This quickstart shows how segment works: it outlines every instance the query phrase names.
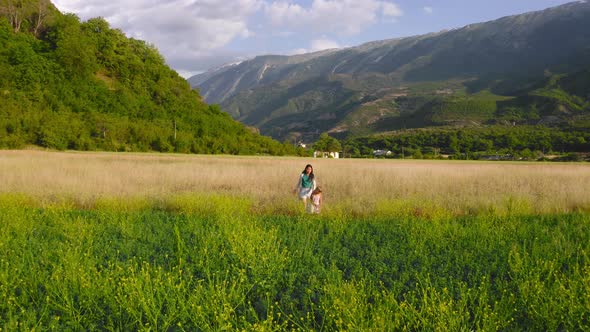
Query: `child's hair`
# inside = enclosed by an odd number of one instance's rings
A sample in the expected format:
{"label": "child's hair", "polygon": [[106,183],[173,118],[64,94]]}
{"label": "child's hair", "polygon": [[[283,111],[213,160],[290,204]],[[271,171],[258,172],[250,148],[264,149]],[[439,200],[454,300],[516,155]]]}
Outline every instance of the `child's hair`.
{"label": "child's hair", "polygon": [[322,191],[320,187],[316,187],[315,191],[314,189],[311,195],[314,195],[322,193]]}

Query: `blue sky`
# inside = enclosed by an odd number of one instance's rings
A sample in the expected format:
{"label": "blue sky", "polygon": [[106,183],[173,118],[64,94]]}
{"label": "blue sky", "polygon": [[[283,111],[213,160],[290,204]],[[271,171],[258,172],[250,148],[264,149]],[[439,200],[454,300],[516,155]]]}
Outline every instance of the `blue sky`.
{"label": "blue sky", "polygon": [[94,17],[104,17],[113,27],[123,30],[128,36],[145,40],[155,45],[163,55],[170,66],[186,77],[229,62],[234,62],[264,54],[297,54],[325,49],[355,46],[370,41],[417,35],[465,26],[469,24],[492,20],[505,16],[543,9],[567,3],[572,0],[331,0],[140,0],[110,1],[106,3],[102,0],[53,0],[54,4],[63,12],[75,13],[83,20]]}

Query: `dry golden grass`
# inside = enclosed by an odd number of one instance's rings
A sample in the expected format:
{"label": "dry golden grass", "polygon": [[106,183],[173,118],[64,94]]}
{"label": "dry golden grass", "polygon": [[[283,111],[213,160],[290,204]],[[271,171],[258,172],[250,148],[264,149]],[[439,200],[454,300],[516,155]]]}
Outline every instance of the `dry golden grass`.
{"label": "dry golden grass", "polygon": [[299,174],[307,163],[313,164],[319,185],[324,189],[326,209],[339,207],[353,211],[380,211],[384,213],[393,213],[398,210],[410,209],[419,215],[426,207],[430,210],[442,209],[457,214],[486,211],[500,212],[516,208],[523,212],[546,213],[590,210],[590,164],[464,162],[438,161],[375,160],[250,157],[97,153],[73,153],[34,151],[0,151],[0,193],[20,193],[40,199],[52,199],[66,197],[82,204],[106,197],[140,197],[165,200],[169,197],[195,193],[233,195],[249,197],[261,205],[276,206],[282,202],[295,201],[292,191]]}

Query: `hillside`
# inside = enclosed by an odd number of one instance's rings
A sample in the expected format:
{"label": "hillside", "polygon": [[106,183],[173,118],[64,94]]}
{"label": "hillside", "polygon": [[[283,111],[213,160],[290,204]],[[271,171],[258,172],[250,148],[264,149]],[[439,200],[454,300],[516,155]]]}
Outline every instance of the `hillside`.
{"label": "hillside", "polygon": [[[208,102],[217,103],[235,119],[260,129],[262,133],[278,138],[316,139],[320,133],[328,131],[340,137],[384,132],[398,129],[437,126],[476,126],[502,122],[562,124],[587,118],[587,96],[565,95],[536,90],[551,80],[560,80],[563,74],[584,76],[590,65],[590,2],[576,2],[540,11],[502,18],[494,21],[469,25],[462,28],[419,36],[373,42],[358,46],[303,57],[263,56],[202,74],[189,80],[203,95]],[[530,99],[538,106],[536,112],[522,109]]]}
{"label": "hillside", "polygon": [[82,22],[74,15],[60,13],[48,0],[22,2],[21,7],[13,7],[11,2],[0,2],[0,148],[20,148],[29,145],[58,149],[126,151],[153,151],[190,153],[273,154],[293,153],[292,149],[257,133],[234,120],[216,106],[208,106],[181,76],[167,66],[163,58],[153,46],[142,41],[126,37],[120,30],[112,29],[104,19],[97,18]]}

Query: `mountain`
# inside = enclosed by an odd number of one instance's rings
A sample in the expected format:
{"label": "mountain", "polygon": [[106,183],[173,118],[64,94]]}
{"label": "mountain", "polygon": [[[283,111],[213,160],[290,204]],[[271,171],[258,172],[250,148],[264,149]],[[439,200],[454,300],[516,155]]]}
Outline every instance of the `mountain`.
{"label": "mountain", "polygon": [[[583,116],[587,108],[572,110],[555,95],[537,96],[535,91],[546,84],[548,80],[559,81],[565,75],[581,75],[590,68],[590,2],[575,2],[541,11],[506,17],[493,21],[469,25],[462,28],[418,36],[373,42],[354,47],[300,56],[262,56],[193,77],[188,81],[202,93],[207,102],[220,104],[221,108],[242,123],[259,128],[261,133],[281,139],[297,137],[306,141],[315,139],[324,131],[342,137],[409,128],[436,126],[475,126],[501,122],[529,124],[542,121],[554,123],[572,121],[572,116]],[[530,112],[522,109],[524,100],[533,100],[542,111]],[[556,116],[553,107],[563,110]]]}
{"label": "mountain", "polygon": [[182,77],[166,65],[163,58],[154,47],[140,40],[128,38],[119,30],[110,28],[105,19],[97,18],[82,22],[73,14],[62,15],[48,0],[0,2],[0,148],[20,148],[32,145],[57,149],[129,151],[152,151],[194,153],[259,154],[277,154],[294,153],[293,148],[262,136],[234,120],[215,105],[207,105]]}
{"label": "mountain", "polygon": [[191,85],[200,87],[207,91],[203,98],[217,102],[226,99],[231,96],[234,92],[246,89],[252,86],[281,79],[281,76],[274,76],[275,68],[280,67],[297,65],[331,53],[335,50],[328,50],[319,52],[290,56],[280,56],[276,55],[260,56],[253,59],[235,63],[231,63],[192,77],[188,80]]}

